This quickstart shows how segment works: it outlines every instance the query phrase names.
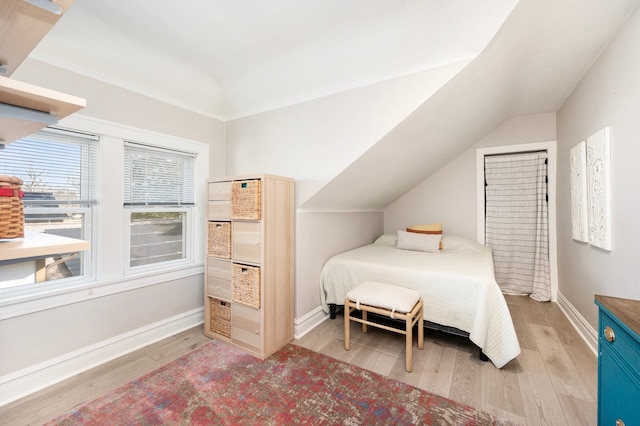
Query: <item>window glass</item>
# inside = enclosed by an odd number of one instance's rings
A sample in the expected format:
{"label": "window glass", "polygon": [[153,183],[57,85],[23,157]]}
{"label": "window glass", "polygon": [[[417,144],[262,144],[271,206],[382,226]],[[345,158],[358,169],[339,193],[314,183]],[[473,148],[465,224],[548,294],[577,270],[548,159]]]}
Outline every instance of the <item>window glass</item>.
{"label": "window glass", "polygon": [[[0,174],[19,177],[23,180],[25,231],[50,234],[91,241],[93,211],[96,205],[98,136],[70,131],[54,127],[50,127],[32,135],[7,145],[0,155]],[[91,274],[91,251],[53,255],[45,259],[46,271],[45,281],[50,281],[78,277],[85,277]],[[1,283],[3,287],[29,283],[30,277],[23,280],[14,280]]]}
{"label": "window glass", "polygon": [[191,241],[188,230],[192,216],[191,212],[194,202],[194,183],[195,154],[177,151],[131,142],[125,142],[124,206],[129,212],[129,238],[127,250],[129,267],[133,268],[189,259]]}
{"label": "window glass", "polygon": [[182,259],[186,258],[185,247],[185,229],[187,213],[183,211],[135,211],[131,213],[130,228],[130,266],[132,267]]}

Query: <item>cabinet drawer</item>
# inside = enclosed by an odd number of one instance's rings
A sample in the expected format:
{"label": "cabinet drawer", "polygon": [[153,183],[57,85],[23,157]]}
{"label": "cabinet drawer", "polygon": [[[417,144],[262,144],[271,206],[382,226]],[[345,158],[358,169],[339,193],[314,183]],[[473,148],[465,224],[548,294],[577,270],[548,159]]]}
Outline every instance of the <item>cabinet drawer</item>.
{"label": "cabinet drawer", "polygon": [[262,347],[261,325],[261,311],[237,304],[232,304],[231,312],[232,310],[231,330],[232,342],[255,352],[260,352]]}
{"label": "cabinet drawer", "polygon": [[253,180],[233,181],[231,188],[231,215],[233,219],[260,220],[261,216],[261,182],[258,178]]}
{"label": "cabinet drawer", "polygon": [[214,298],[207,298],[209,302],[209,317],[207,320],[209,331],[219,334],[228,338],[231,338],[231,303]]}
{"label": "cabinet drawer", "polygon": [[262,244],[261,233],[261,222],[233,222],[232,241],[232,251],[234,260],[252,263],[261,263]]}
{"label": "cabinet drawer", "polygon": [[208,220],[230,220],[231,212],[231,204],[230,200],[208,200],[207,217]]}
{"label": "cabinet drawer", "polygon": [[231,300],[232,294],[231,276],[232,266],[231,262],[228,262],[211,258],[207,258],[207,295],[226,300]]}
{"label": "cabinet drawer", "polygon": [[212,182],[208,184],[208,200],[231,200],[231,181],[227,181],[225,182]]}
{"label": "cabinet drawer", "polygon": [[[627,331],[617,320],[610,316],[608,312],[601,310],[599,331],[600,329],[599,343],[607,348],[613,353],[625,360],[640,360],[640,341],[630,335]],[[640,365],[636,362],[630,362],[628,366],[640,381]],[[613,339],[610,341],[607,339],[605,333],[610,331],[609,337]]]}
{"label": "cabinet drawer", "polygon": [[226,259],[231,259],[231,222],[208,222],[207,227],[207,234],[208,256],[211,256]]}
{"label": "cabinet drawer", "polygon": [[[638,401],[640,401],[640,382],[629,375],[621,366],[619,360],[614,357],[608,346],[600,349],[599,353],[598,400],[598,425],[609,425],[624,424],[628,426],[640,424],[640,413],[638,410]],[[624,423],[616,423],[619,419]]]}

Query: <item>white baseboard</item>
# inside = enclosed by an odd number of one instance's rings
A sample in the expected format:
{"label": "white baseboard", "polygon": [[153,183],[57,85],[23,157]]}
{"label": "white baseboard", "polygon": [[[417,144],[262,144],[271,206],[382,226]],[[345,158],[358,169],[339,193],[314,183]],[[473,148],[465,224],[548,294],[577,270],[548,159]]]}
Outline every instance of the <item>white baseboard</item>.
{"label": "white baseboard", "polygon": [[80,349],[44,362],[0,377],[0,406],[4,405],[109,361],[143,347],[203,323],[203,308],[198,308],[138,329]]}
{"label": "white baseboard", "polygon": [[330,317],[323,311],[321,307],[318,307],[300,318],[295,319],[294,324],[294,335],[295,339],[299,339],[316,327],[325,320]]}
{"label": "white baseboard", "polygon": [[598,333],[559,291],[557,294],[557,303],[562,311],[591,350],[597,357],[598,351]]}

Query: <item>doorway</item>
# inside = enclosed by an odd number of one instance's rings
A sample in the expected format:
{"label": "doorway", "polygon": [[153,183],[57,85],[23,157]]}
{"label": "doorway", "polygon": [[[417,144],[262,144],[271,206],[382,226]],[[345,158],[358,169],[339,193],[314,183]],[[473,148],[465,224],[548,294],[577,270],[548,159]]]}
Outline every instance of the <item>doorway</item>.
{"label": "doorway", "polygon": [[[540,143],[483,148],[477,150],[478,243],[493,247],[496,280],[506,294],[527,294],[539,301],[556,300],[557,290],[555,185],[556,179],[556,142],[544,142]],[[542,177],[544,188],[537,188],[534,183],[522,183],[523,179],[535,179],[540,172],[537,167],[546,169]],[[545,192],[542,205],[532,201],[540,191]],[[485,164],[493,168],[498,167],[497,175],[494,169],[492,176],[486,176]],[[519,201],[529,205],[526,212],[517,207]],[[522,246],[540,245],[537,251]],[[503,190],[513,191],[514,196],[510,198]],[[544,215],[544,224],[540,218],[531,215]],[[543,230],[545,234],[541,241],[539,232]],[[492,187],[487,188],[487,177]],[[523,173],[526,168],[529,172]]]}

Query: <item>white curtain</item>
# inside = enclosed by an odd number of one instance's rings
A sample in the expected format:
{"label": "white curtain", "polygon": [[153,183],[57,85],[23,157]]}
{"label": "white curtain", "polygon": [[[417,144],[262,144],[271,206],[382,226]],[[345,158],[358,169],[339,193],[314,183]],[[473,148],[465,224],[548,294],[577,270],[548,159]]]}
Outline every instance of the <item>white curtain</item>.
{"label": "white curtain", "polygon": [[485,156],[485,244],[493,249],[496,280],[505,294],[529,295],[537,301],[547,301],[551,299],[551,292],[549,267],[547,175],[547,151],[490,156]]}

